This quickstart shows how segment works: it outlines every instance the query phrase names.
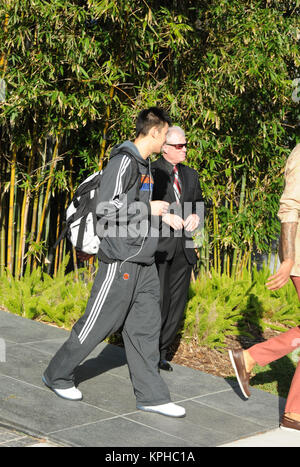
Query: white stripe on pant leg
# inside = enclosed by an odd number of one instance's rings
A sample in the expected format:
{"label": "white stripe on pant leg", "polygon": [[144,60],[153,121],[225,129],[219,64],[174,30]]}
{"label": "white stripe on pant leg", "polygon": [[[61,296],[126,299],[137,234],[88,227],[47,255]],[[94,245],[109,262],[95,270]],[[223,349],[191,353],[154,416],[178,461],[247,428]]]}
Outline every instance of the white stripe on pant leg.
{"label": "white stripe on pant leg", "polygon": [[105,290],[105,286],[110,277],[112,264],[109,264],[108,267],[106,276],[98,293],[93,304],[91,311],[87,319],[87,320],[78,336],[78,337],[80,341],[87,328],[95,310],[102,295],[104,290]]}
{"label": "white stripe on pant leg", "polygon": [[117,263],[112,263],[114,264],[109,264],[107,273],[106,277],[96,298],[89,316],[85,324],[78,337],[81,344],[82,344],[92,329],[98,317],[109,291],[115,276],[116,271],[117,267]]}
{"label": "white stripe on pant leg", "polygon": [[93,316],[90,315],[89,324],[84,334],[81,339],[83,343],[87,336],[89,334],[93,327],[102,309],[103,305],[104,304],[114,279],[117,268],[117,263],[114,263],[111,268],[111,271],[109,276],[106,282],[103,285],[102,292],[101,296],[100,293],[97,298],[97,303],[94,304],[93,311]]}
{"label": "white stripe on pant leg", "polygon": [[117,263],[109,264],[109,265],[106,277],[101,287],[94,303],[91,311],[86,323],[85,324],[79,335],[79,339],[82,344],[93,327],[96,320],[100,312],[109,290],[114,279],[115,274],[117,265]]}

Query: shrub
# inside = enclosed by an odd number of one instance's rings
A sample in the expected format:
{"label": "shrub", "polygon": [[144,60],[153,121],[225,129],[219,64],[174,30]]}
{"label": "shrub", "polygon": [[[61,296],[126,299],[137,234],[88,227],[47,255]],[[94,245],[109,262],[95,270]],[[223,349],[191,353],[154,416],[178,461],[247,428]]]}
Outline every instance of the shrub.
{"label": "shrub", "polygon": [[[250,330],[254,327],[259,331],[263,332],[267,327],[281,331],[285,331],[287,326],[294,326],[300,323],[300,308],[297,294],[291,282],[278,291],[269,291],[265,285],[270,274],[267,267],[258,272],[255,267],[250,274],[245,267],[239,280],[234,279],[224,274],[220,276],[214,269],[211,275],[202,273],[191,283],[183,328],[183,336],[187,339],[193,338],[201,345],[222,349],[225,345],[226,335],[240,335],[253,337]],[[55,279],[38,269],[18,280],[9,273],[3,275],[0,284],[0,305],[8,311],[30,319],[34,319],[52,323],[70,329],[84,312],[91,289],[92,283],[85,269],[79,270],[78,279],[74,272],[65,275],[64,264]]]}
{"label": "shrub", "polygon": [[77,280],[74,271],[64,276],[64,269],[63,267],[55,279],[42,272],[40,268],[30,274],[27,274],[18,280],[8,273],[2,276],[0,286],[0,304],[7,310],[11,312],[30,319],[36,319],[57,324],[68,329],[77,321],[84,312],[92,284],[86,277],[86,270],[79,271],[81,279]]}
{"label": "shrub", "polygon": [[211,277],[202,273],[190,287],[190,296],[186,309],[183,332],[184,337],[189,338],[194,337],[200,345],[206,345],[212,348],[221,348],[225,346],[225,339],[227,335],[241,335],[253,337],[249,331],[250,325],[254,325],[262,333],[267,327],[281,331],[287,330],[284,326],[294,326],[300,323],[300,314],[299,299],[291,281],[283,288],[277,291],[270,291],[265,285],[270,274],[269,270],[264,267],[260,272],[255,267],[250,274],[245,267],[242,275],[243,279],[237,280],[226,275],[218,275],[213,269]]}

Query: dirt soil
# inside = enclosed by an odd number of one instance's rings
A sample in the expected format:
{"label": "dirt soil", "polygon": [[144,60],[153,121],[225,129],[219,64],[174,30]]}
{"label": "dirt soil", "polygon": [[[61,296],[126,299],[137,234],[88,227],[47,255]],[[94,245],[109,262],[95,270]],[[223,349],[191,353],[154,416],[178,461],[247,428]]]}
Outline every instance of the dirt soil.
{"label": "dirt soil", "polygon": [[276,336],[280,334],[280,332],[268,329],[261,333],[254,328],[252,328],[250,332],[254,335],[253,339],[242,336],[227,336],[225,341],[226,347],[224,350],[220,350],[210,349],[209,347],[201,346],[194,340],[187,340],[183,338],[174,343],[172,347],[172,352],[168,355],[168,359],[172,362],[195,369],[221,377],[225,377],[234,376],[234,372],[232,368],[228,354],[227,349],[237,349],[241,348],[245,349],[250,347],[255,344]]}

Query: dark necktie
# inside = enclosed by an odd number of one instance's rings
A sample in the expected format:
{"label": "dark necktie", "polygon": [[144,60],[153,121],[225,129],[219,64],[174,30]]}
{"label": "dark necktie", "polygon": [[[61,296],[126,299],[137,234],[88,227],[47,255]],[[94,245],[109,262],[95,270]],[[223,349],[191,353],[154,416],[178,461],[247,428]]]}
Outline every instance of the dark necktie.
{"label": "dark necktie", "polygon": [[181,184],[178,173],[178,169],[176,165],[175,165],[173,169],[174,175],[174,179],[173,186],[177,203],[179,203],[182,189]]}

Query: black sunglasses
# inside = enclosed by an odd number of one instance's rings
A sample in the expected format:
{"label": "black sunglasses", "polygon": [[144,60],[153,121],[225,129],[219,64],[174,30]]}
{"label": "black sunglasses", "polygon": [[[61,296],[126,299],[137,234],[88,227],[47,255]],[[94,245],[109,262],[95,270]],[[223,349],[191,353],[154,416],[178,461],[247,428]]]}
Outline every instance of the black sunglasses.
{"label": "black sunglasses", "polygon": [[178,150],[180,150],[184,147],[188,148],[187,147],[187,144],[189,143],[177,144],[166,143],[164,144],[169,145],[174,147]]}

